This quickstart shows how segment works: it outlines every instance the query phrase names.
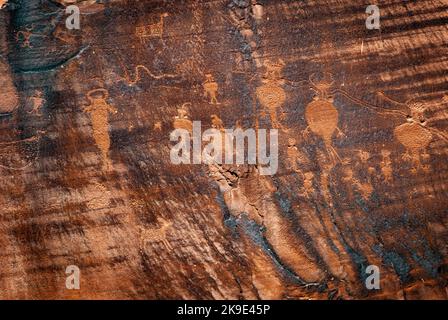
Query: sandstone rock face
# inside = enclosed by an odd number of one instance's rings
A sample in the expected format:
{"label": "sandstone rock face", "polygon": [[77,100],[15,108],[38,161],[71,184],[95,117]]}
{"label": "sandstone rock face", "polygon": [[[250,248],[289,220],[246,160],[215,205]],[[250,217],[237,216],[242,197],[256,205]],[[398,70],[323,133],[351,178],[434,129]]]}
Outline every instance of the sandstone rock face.
{"label": "sandstone rock face", "polygon": [[8,64],[3,61],[0,61],[0,83],[2,90],[0,94],[0,113],[7,113],[11,112],[16,109],[19,103],[19,99],[16,88],[13,83],[12,78]]}
{"label": "sandstone rock face", "polygon": [[[66,1],[10,1],[0,12],[0,147],[0,263],[0,298],[7,299],[370,299],[446,299],[448,295],[448,109],[446,55],[448,13],[440,1],[388,2],[381,8],[381,30],[366,30],[366,4],[354,1],[278,1],[274,0],[170,1]],[[222,133],[227,129],[278,129],[278,170],[272,175],[261,175],[259,164],[174,164],[169,156],[174,143],[169,137],[175,128],[194,132],[193,121],[201,121],[202,130],[213,128]],[[66,5],[80,5],[81,29],[66,29]],[[66,285],[68,265],[81,269],[80,290],[69,290]],[[380,288],[371,290],[365,284],[372,264],[380,270]]]}

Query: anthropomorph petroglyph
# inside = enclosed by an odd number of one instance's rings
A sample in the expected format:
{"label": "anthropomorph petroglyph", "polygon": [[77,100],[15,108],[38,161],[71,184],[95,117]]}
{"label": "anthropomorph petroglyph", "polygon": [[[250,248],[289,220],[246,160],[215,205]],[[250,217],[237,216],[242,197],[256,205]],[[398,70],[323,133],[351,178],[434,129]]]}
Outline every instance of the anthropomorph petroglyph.
{"label": "anthropomorph petroglyph", "polygon": [[413,171],[415,172],[419,169],[428,170],[427,166],[422,165],[422,160],[429,158],[426,150],[429,145],[435,136],[437,136],[447,142],[448,142],[448,134],[445,133],[435,128],[428,126],[428,122],[425,116],[425,112],[427,108],[423,103],[417,101],[413,98],[403,103],[394,100],[386,96],[384,93],[380,92],[379,95],[387,101],[399,106],[408,108],[408,112],[406,116],[406,122],[398,126],[394,129],[394,137],[406,148],[406,152],[403,156],[403,159],[412,161],[415,167]]}
{"label": "anthropomorph petroglyph", "polygon": [[161,131],[162,129],[162,122],[160,121],[158,121],[154,123],[154,125],[153,129],[156,131]]}
{"label": "anthropomorph petroglyph", "polygon": [[95,89],[87,92],[87,99],[89,100],[90,104],[83,109],[84,112],[90,113],[92,122],[93,136],[97,146],[101,151],[103,163],[103,168],[107,170],[111,170],[111,163],[108,154],[110,146],[109,124],[108,117],[109,113],[117,113],[117,109],[114,107],[108,104],[107,100],[108,96],[108,91],[104,89]]}
{"label": "anthropomorph petroglyph", "polygon": [[42,91],[36,90],[34,95],[30,98],[32,104],[32,108],[28,113],[40,116],[42,115],[41,111],[41,107],[42,107],[45,101],[45,99],[41,96],[43,95]]}
{"label": "anthropomorph petroglyph", "polygon": [[176,129],[185,129],[191,132],[192,132],[192,121],[189,119],[188,114],[188,106],[192,105],[190,103],[184,103],[181,107],[177,109],[177,111],[178,115],[174,117],[173,127]]}
{"label": "anthropomorph petroglyph", "polygon": [[279,108],[283,105],[286,100],[286,95],[285,91],[282,87],[284,81],[282,78],[282,70],[285,64],[281,59],[276,63],[268,61],[264,63],[266,70],[262,80],[263,85],[257,88],[256,91],[257,99],[265,110],[266,108],[269,113],[271,122],[273,128],[283,128],[277,118],[277,112]]}
{"label": "anthropomorph petroglyph", "polygon": [[288,168],[299,174],[303,176],[303,174],[300,168],[299,169],[299,164],[307,164],[309,161],[306,155],[302,154],[297,146],[297,144],[296,139],[292,138],[288,138],[288,146],[287,150],[288,164]]}
{"label": "anthropomorph petroglyph", "polygon": [[26,29],[18,31],[16,34],[16,41],[18,42],[22,40],[21,46],[30,48],[32,47],[31,42],[31,37],[34,36],[42,36],[42,35],[34,33],[33,34],[34,26],[35,25],[31,25],[26,27],[24,28]]}
{"label": "anthropomorph petroglyph", "polygon": [[167,231],[172,227],[173,223],[163,218],[158,218],[158,224],[161,226],[158,228],[140,228],[140,232],[141,248],[145,250],[147,243],[154,243],[161,242],[167,249],[172,250],[172,247],[167,239]]}
{"label": "anthropomorph petroglyph", "polygon": [[308,124],[307,130],[311,130],[315,134],[319,136],[323,141],[326,149],[333,162],[340,161],[340,157],[332,145],[332,138],[335,132],[342,134],[338,126],[339,114],[337,109],[333,104],[333,98],[330,93],[330,89],[333,84],[333,80],[329,77],[324,78],[318,82],[315,82],[312,75],[309,80],[312,86],[313,91],[316,93],[312,102],[307,105],[305,111],[305,118]]}
{"label": "anthropomorph petroglyph", "polygon": [[342,182],[343,180],[348,187],[349,185],[349,192],[351,197],[353,194],[353,187],[355,187],[358,192],[366,199],[370,197],[371,193],[373,192],[373,188],[371,184],[366,182],[367,183],[363,183],[358,180],[354,175],[353,169],[352,166],[351,159],[347,158],[342,160],[343,167],[343,171]]}
{"label": "anthropomorph petroglyph", "polygon": [[384,177],[385,181],[389,182],[392,181],[393,177],[393,173],[391,157],[390,158],[391,153],[388,149],[384,149],[382,151],[381,149],[382,160],[380,164],[381,168],[381,171]]}
{"label": "anthropomorph petroglyph", "polygon": [[157,23],[146,25],[137,26],[135,31],[135,35],[139,38],[140,41],[143,45],[145,43],[147,38],[159,38],[163,41],[164,22],[164,18],[168,16],[167,12],[160,15],[160,19]]}
{"label": "anthropomorph petroglyph", "polygon": [[218,105],[219,103],[217,99],[218,89],[218,84],[214,79],[213,75],[211,74],[206,74],[206,79],[204,83],[203,84],[204,92],[204,96],[209,98],[210,100],[210,104]]}
{"label": "anthropomorph petroglyph", "polygon": [[[362,164],[368,165],[369,164],[368,161],[371,157],[369,152],[364,150],[357,150],[357,155]],[[375,173],[375,168],[371,166],[369,166],[368,169],[368,173],[374,175]]]}

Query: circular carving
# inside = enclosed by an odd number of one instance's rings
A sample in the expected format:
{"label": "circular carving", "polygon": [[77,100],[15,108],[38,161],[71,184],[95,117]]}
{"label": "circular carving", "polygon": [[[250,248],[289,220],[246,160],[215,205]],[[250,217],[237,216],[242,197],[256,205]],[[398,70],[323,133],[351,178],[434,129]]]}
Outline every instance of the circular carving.
{"label": "circular carving", "polygon": [[275,109],[279,107],[284,103],[286,99],[286,95],[282,87],[274,84],[267,84],[260,86],[257,90],[257,97],[263,107],[266,107],[270,109]]}

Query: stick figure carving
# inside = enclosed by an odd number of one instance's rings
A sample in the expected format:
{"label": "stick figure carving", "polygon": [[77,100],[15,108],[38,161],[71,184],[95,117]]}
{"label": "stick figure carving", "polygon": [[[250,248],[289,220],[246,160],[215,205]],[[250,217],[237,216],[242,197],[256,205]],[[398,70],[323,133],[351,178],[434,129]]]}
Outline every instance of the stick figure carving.
{"label": "stick figure carving", "polygon": [[157,220],[160,228],[140,228],[141,246],[144,251],[148,242],[152,243],[161,242],[167,249],[172,250],[172,247],[167,239],[167,231],[172,227],[173,223],[160,217]]}
{"label": "stick figure carving", "polygon": [[222,120],[215,114],[212,114],[211,116],[212,128],[218,129],[219,130],[223,130],[224,128],[224,124]]}
{"label": "stick figure carving", "polygon": [[111,170],[111,163],[108,154],[110,146],[110,142],[108,118],[108,113],[118,113],[117,109],[107,103],[108,95],[108,91],[105,89],[96,89],[88,91],[87,98],[89,100],[90,104],[83,109],[84,112],[90,113],[92,122],[93,136],[96,143],[101,152],[103,161],[103,168],[107,170]]}
{"label": "stick figure carving", "polygon": [[156,121],[154,124],[154,125],[153,129],[159,131],[163,130],[162,129],[162,122],[160,121]]}
{"label": "stick figure carving", "polygon": [[206,74],[206,79],[204,83],[203,84],[204,92],[204,96],[210,98],[210,104],[212,104],[216,105],[220,104],[217,99],[218,87],[219,89],[218,84],[214,79],[214,78],[212,74]]}

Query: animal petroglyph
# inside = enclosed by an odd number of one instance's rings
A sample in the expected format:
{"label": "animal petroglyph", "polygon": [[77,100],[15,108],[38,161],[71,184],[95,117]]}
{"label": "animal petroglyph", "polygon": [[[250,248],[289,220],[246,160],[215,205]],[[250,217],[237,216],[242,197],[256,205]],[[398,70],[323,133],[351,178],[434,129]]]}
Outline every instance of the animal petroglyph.
{"label": "animal petroglyph", "polygon": [[167,249],[172,250],[172,247],[167,239],[167,231],[172,227],[173,223],[169,221],[162,218],[158,218],[158,223],[160,226],[160,228],[140,228],[140,232],[141,248],[145,250],[147,243],[154,243],[161,242]]}
{"label": "animal petroglyph", "polygon": [[126,81],[130,85],[134,85],[142,79],[142,77],[141,72],[144,71],[151,77],[155,79],[169,78],[173,78],[178,76],[175,74],[166,74],[156,75],[151,72],[146,66],[142,65],[137,65],[135,68],[135,75],[134,79],[131,78],[128,73],[125,67],[124,69],[125,73],[125,77],[121,78]]}
{"label": "animal petroglyph", "polygon": [[188,117],[188,106],[191,106],[191,103],[184,103],[181,107],[177,109],[178,115],[174,117],[173,127],[176,129],[185,129],[189,131],[190,132],[192,132],[192,122]]}
{"label": "animal petroglyph", "polygon": [[279,121],[277,119],[277,112],[279,108],[283,105],[286,100],[286,94],[284,90],[281,86],[284,82],[282,78],[282,70],[284,66],[284,62],[280,59],[279,62],[275,63],[268,61],[265,62],[266,71],[264,76],[262,80],[263,85],[257,88],[256,91],[257,98],[261,105],[269,112],[270,116],[271,123],[274,128],[283,128]]}
{"label": "animal petroglyph", "polygon": [[109,113],[118,113],[117,109],[107,103],[108,91],[104,89],[93,89],[86,94],[90,104],[82,110],[89,113],[90,113],[92,122],[93,136],[96,143],[101,152],[103,161],[103,167],[107,170],[111,169],[111,163],[108,156],[110,146],[110,142],[108,118]]}
{"label": "animal petroglyph", "polygon": [[333,104],[333,97],[331,96],[330,89],[334,82],[328,79],[323,79],[317,83],[313,80],[313,76],[310,76],[309,82],[310,81],[316,94],[312,102],[307,105],[305,111],[305,118],[308,124],[307,130],[311,130],[315,134],[321,137],[324,142],[326,150],[333,162],[340,161],[340,157],[332,145],[332,138],[334,133],[338,131],[341,133],[338,127],[339,115],[338,111]]}
{"label": "animal petroglyph", "polygon": [[204,83],[203,82],[204,94],[205,97],[210,99],[210,104],[218,105],[219,103],[217,99],[218,89],[218,84],[214,79],[213,75],[211,74],[206,74],[206,79]]}
{"label": "animal petroglyph", "polygon": [[135,32],[135,34],[139,39],[142,44],[145,44],[147,38],[159,38],[163,41],[164,22],[164,18],[168,16],[167,12],[162,14],[160,15],[160,19],[157,23],[146,25],[137,26]]}

